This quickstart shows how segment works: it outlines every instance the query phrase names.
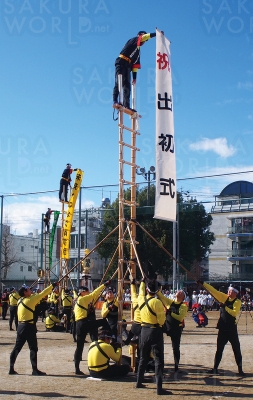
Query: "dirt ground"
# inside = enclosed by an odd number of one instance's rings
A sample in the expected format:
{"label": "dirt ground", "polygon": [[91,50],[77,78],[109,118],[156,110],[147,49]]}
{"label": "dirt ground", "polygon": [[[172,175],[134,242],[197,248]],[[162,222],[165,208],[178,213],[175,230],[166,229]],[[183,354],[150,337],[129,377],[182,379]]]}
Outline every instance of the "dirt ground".
{"label": "dirt ground", "polygon": [[[58,333],[46,332],[42,322],[38,321],[38,368],[46,372],[47,376],[32,376],[28,348],[26,344],[18,356],[15,366],[18,375],[13,376],[8,375],[9,363],[9,356],[15,342],[16,331],[9,331],[8,320],[0,320],[0,345],[1,352],[0,375],[1,379],[0,392],[0,399],[6,400],[17,399],[32,399],[37,400],[49,398],[68,399],[116,400],[143,399],[147,396],[152,399],[159,398],[156,394],[156,387],[153,374],[147,374],[144,389],[135,389],[136,376],[133,372],[124,380],[113,382],[88,380],[87,351],[89,343],[85,345],[81,367],[86,376],[75,376],[73,358],[75,347],[72,336],[68,333]],[[240,317],[238,327],[243,357],[243,369],[247,376],[242,378],[238,376],[233,354],[230,344],[226,346],[220,366],[220,375],[215,377],[209,374],[208,370],[212,368],[216,345],[217,330],[215,328],[219,312],[213,311],[207,314],[209,318],[209,325],[205,328],[197,329],[189,311],[181,343],[181,374],[174,375],[171,343],[169,338],[165,335],[165,364],[164,387],[168,392],[170,399],[183,399],[194,400],[200,397],[204,400],[217,399],[221,397],[225,399],[253,399],[253,366],[252,362],[253,352],[252,338],[253,330],[253,313],[243,311]],[[123,347],[123,354],[128,355],[128,347]]]}

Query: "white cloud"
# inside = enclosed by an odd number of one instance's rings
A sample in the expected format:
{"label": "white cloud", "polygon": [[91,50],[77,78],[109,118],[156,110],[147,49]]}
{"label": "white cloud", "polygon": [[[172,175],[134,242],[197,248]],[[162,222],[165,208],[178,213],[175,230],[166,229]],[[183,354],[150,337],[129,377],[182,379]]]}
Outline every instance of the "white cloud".
{"label": "white cloud", "polygon": [[252,90],[253,88],[253,82],[248,81],[246,82],[238,82],[237,87],[240,90]]}
{"label": "white cloud", "polygon": [[[39,197],[35,196],[21,196],[23,197],[15,196],[11,197],[7,196],[4,198],[3,217],[4,223],[8,223],[11,227],[11,232],[20,235],[26,235],[30,232],[32,232],[37,229],[39,233],[41,232],[42,220],[42,214],[46,213],[48,207],[54,210],[62,211],[62,205],[58,201],[57,197],[43,196],[40,195]],[[90,200],[84,200],[82,203],[82,209],[94,207],[94,202]],[[59,218],[58,225],[61,225],[61,218]],[[78,206],[78,200],[77,202],[76,209]],[[66,206],[65,209],[66,212]]]}
{"label": "white cloud", "polygon": [[227,139],[222,137],[220,138],[212,139],[204,138],[201,140],[196,142],[189,145],[190,149],[196,151],[201,151],[203,152],[212,151],[220,156],[220,157],[225,158],[229,157],[235,154],[236,150],[232,145],[228,146]]}

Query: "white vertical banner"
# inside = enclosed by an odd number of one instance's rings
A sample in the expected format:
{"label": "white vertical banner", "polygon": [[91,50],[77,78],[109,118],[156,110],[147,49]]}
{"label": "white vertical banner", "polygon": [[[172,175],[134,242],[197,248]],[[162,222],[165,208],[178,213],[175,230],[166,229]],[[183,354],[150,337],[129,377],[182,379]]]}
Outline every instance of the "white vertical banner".
{"label": "white vertical banner", "polygon": [[156,188],[155,211],[154,218],[172,221],[176,221],[176,204],[177,200],[176,183],[176,173],[174,127],[173,107],[172,86],[171,56],[170,49],[170,41],[158,30],[156,30]]}

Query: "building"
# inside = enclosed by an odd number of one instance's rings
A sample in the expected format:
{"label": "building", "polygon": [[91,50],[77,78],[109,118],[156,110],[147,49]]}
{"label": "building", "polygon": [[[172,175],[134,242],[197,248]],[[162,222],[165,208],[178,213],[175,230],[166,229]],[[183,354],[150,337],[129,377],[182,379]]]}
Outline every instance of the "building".
{"label": "building", "polygon": [[209,280],[248,281],[253,281],[253,183],[246,181],[237,181],[228,185],[221,191],[220,195],[215,196],[215,204],[210,211],[213,218],[211,229],[215,235],[215,241],[211,247],[211,252],[209,256]]}
{"label": "building", "polygon": [[[3,225],[2,252],[2,266],[1,281],[6,287],[15,286],[19,286],[24,283],[30,285],[38,279],[37,273],[39,269],[43,268],[45,260],[44,253],[45,255],[44,242],[38,233],[37,229],[27,235],[15,235],[10,232],[10,227],[7,225]],[[53,253],[53,263],[55,263],[56,259],[54,254],[55,250]]]}
{"label": "building", "polygon": [[[73,219],[73,229],[70,235],[70,252],[69,269],[79,262],[80,259],[84,258],[86,254],[96,246],[96,236],[98,232],[100,232],[103,222],[103,214],[106,206],[110,203],[109,199],[103,199],[102,203],[102,207],[81,210],[81,214],[79,218],[79,212],[75,212],[75,215]],[[92,280],[96,286],[102,279],[106,266],[107,260],[100,258],[98,252],[94,251],[84,262],[82,268],[89,268]],[[70,276],[74,283],[76,282],[77,276],[77,271],[74,271]],[[80,226],[80,236],[79,233],[79,224]],[[80,242],[80,249],[79,246],[79,240]],[[104,203],[105,207],[103,207]]]}

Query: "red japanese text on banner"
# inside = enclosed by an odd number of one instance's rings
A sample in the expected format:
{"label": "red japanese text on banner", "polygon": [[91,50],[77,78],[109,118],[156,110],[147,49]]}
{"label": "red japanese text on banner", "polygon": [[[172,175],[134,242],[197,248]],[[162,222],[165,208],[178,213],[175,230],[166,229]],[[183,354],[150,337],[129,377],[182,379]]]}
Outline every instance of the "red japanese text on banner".
{"label": "red japanese text on banner", "polygon": [[173,110],[172,81],[170,42],[158,29],[156,32],[156,186],[155,213],[154,218],[172,221],[176,221],[176,204],[177,200],[176,183],[176,171],[175,148],[174,123]]}

